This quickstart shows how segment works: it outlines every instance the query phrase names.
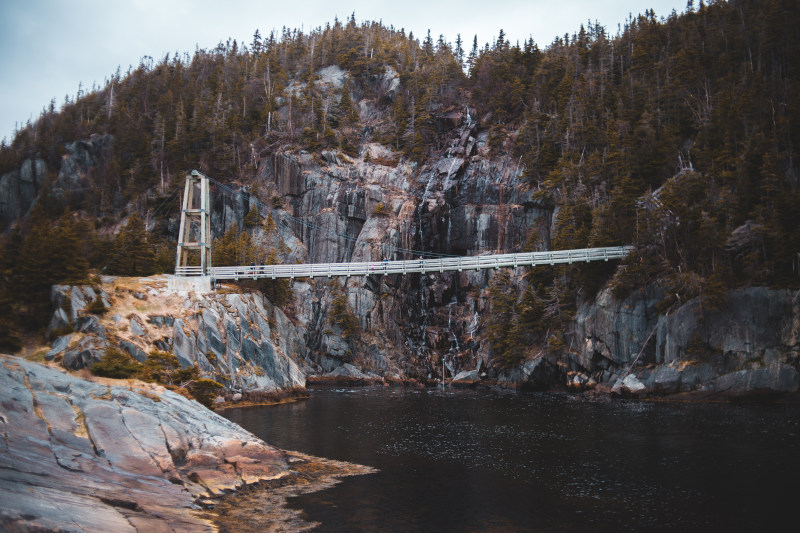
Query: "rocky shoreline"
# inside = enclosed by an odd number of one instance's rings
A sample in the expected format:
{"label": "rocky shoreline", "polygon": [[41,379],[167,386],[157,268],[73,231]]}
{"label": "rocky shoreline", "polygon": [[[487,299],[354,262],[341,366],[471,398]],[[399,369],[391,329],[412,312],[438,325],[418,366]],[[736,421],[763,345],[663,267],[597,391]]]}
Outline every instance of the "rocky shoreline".
{"label": "rocky shoreline", "polygon": [[[223,417],[182,396],[157,385],[131,380],[86,379],[18,357],[0,355],[0,526],[3,531],[61,531],[65,526],[87,532],[116,531],[261,531],[268,529],[303,531],[316,526],[284,506],[288,497],[327,488],[343,477],[374,472],[372,468],[277,450]],[[651,393],[657,369],[644,368],[627,376],[616,390],[602,383],[583,391],[593,396],[638,398],[659,401],[722,401],[734,399],[800,401],[795,381],[796,375],[781,367],[786,376],[739,376],[741,382],[752,383],[747,394],[725,386],[655,395]],[[308,382],[313,386],[424,387],[422,383],[384,380],[349,367],[337,375]],[[446,383],[453,388],[505,388],[495,379],[483,379],[474,372],[467,372]],[[762,385],[776,381],[788,383],[782,392]]]}
{"label": "rocky shoreline", "polygon": [[[88,380],[20,358],[2,355],[0,359],[0,486],[0,528],[4,531],[58,531],[71,529],[89,532],[218,531],[215,515],[204,509],[214,507],[216,499],[257,483],[281,481],[287,495],[295,484],[306,489],[334,482],[340,476],[367,473],[370,469],[288,453],[270,446],[233,423],[196,403],[164,388],[132,380]],[[319,483],[311,483],[310,470],[320,470]],[[303,464],[301,473],[294,464]]]}

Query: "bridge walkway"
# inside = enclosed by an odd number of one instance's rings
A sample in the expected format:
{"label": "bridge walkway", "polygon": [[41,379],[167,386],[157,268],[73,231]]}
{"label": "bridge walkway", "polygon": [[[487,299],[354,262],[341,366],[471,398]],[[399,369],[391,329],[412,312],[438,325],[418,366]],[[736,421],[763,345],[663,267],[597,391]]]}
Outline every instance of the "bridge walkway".
{"label": "bridge walkway", "polygon": [[[339,263],[318,263],[209,267],[205,274],[215,280],[302,278],[345,276],[362,276],[437,272],[492,269],[511,267],[564,264],[595,261],[605,261],[624,258],[632,247],[628,246],[609,247],[503,254],[407,260]],[[201,266],[178,266],[175,272],[175,276],[200,276],[204,273]]]}

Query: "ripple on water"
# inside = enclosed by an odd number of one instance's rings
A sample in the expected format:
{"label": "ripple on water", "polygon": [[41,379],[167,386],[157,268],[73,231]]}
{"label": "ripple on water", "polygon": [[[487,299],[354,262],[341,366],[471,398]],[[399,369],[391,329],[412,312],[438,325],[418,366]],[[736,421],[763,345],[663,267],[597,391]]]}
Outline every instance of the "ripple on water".
{"label": "ripple on water", "polygon": [[[301,408],[279,407],[261,411],[241,411],[238,423],[279,446],[380,468],[381,474],[350,479],[319,500],[307,495],[294,501],[322,524],[320,531],[371,530],[348,521],[347,512],[363,517],[378,516],[383,530],[434,531],[475,530],[478,524],[505,530],[571,531],[596,530],[701,531],[710,530],[743,531],[777,525],[791,510],[793,488],[784,481],[800,477],[799,407],[673,404],[626,401],[591,401],[579,396],[544,394],[488,394],[448,391],[372,391],[346,389],[318,391]],[[339,530],[330,524],[344,524]]]}

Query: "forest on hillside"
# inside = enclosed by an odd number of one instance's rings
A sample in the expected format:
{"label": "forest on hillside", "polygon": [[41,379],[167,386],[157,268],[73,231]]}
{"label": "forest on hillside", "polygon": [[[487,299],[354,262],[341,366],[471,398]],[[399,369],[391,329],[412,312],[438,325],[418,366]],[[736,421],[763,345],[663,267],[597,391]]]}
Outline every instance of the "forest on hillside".
{"label": "forest on hillside", "polygon": [[[532,278],[533,289],[588,296],[609,280],[618,296],[657,280],[676,303],[700,296],[706,306],[715,306],[726,288],[756,284],[784,287],[800,287],[800,223],[797,146],[800,142],[800,6],[795,0],[719,0],[696,5],[690,0],[684,12],[658,17],[650,10],[624,21],[614,33],[592,22],[546,45],[508,42],[502,29],[490,45],[419,36],[376,22],[357,22],[354,16],[308,32],[289,29],[263,36],[256,30],[251,43],[225,42],[210,50],[143,60],[128,72],[115,72],[104,87],[69,98],[58,110],[54,101],[0,149],[0,176],[19,168],[26,159],[43,158],[47,174],[36,210],[3,233],[0,254],[0,343],[11,334],[20,315],[39,328],[49,284],[86,279],[90,267],[110,273],[146,273],[170,267],[170,236],[161,223],[148,235],[134,216],[115,237],[107,231],[133,212],[155,211],[162,219],[170,213],[159,209],[189,169],[197,168],[226,182],[248,183],[261,157],[279,150],[337,150],[356,156],[360,144],[377,141],[420,164],[442,155],[448,127],[447,113],[467,107],[476,110],[480,127],[488,131],[492,152],[516,158],[527,182],[541,201],[557,209],[551,249],[634,243],[637,249],[617,271],[568,267]],[[52,192],[66,143],[108,133],[113,139],[92,176],[93,189],[59,195]],[[147,260],[138,266],[124,265],[115,254],[121,239],[134,239]],[[350,74],[342,89],[313,82],[328,65],[337,65]],[[43,259],[43,250],[59,254],[71,267],[53,270]],[[387,72],[400,78],[399,91],[387,89]],[[376,112],[361,113],[359,103],[367,100]]]}

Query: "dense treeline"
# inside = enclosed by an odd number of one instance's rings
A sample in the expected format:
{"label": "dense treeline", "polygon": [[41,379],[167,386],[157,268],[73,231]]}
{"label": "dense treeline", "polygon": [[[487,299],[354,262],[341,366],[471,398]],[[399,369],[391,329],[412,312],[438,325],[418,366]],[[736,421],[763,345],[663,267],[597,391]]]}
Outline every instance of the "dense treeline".
{"label": "dense treeline", "polygon": [[[527,179],[540,198],[558,207],[551,245],[555,249],[634,243],[637,250],[610,279],[618,297],[656,280],[669,296],[660,305],[665,310],[699,295],[703,309],[715,308],[724,300],[724,289],[751,284],[797,287],[800,283],[800,201],[796,147],[800,137],[799,76],[800,72],[800,5],[789,0],[739,1],[688,4],[686,13],[657,20],[652,10],[629,20],[613,39],[603,27],[590,24],[571,36],[556,39],[544,52],[530,42],[516,47],[499,38],[495,47],[478,55],[471,77],[476,106],[490,119],[493,145],[520,158]],[[499,340],[493,343],[512,362],[520,356],[518,347],[538,328],[538,340],[558,345],[559,333],[550,333],[546,340],[539,321],[529,325],[530,310],[544,308],[545,324],[567,326],[577,301],[589,298],[613,272],[592,266],[538,271],[513,306],[504,301],[502,279],[493,284],[492,294],[508,317],[490,322],[490,333]]]}
{"label": "dense treeline", "polygon": [[[3,147],[0,174],[18,167],[25,158],[45,156],[49,168],[57,169],[64,143],[96,133],[114,134],[114,148],[102,176],[93,176],[100,186],[119,190],[123,206],[137,193],[159,186],[161,190],[185,169],[197,168],[219,177],[250,177],[258,156],[270,145],[293,145],[312,149],[334,147],[352,152],[367,128],[387,144],[423,155],[426,147],[437,142],[433,113],[458,99],[457,91],[466,78],[443,37],[435,44],[429,34],[421,43],[412,35],[372,22],[357,25],[353,15],[345,24],[338,22],[308,33],[284,28],[280,36],[273,33],[263,39],[257,30],[249,47],[230,41],[211,50],[197,50],[192,56],[168,55],[157,63],[148,57],[124,75],[118,71],[103,88],[66,102],[59,113],[53,101],[37,121],[18,132],[10,147]],[[350,74],[342,89],[318,83],[320,68],[336,64]],[[376,101],[382,113],[360,123],[355,102],[366,98]],[[388,98],[384,79],[388,66],[399,76],[404,91]]]}
{"label": "dense treeline", "polygon": [[[419,162],[440,153],[445,137],[443,115],[452,109],[474,108],[495,152],[514,157],[540,199],[558,208],[551,248],[566,248],[634,243],[638,248],[621,269],[566,267],[537,272],[515,301],[496,300],[510,326],[492,330],[498,345],[508,345],[510,362],[519,343],[544,341],[552,329],[542,324],[568,322],[578,300],[589,297],[609,278],[618,296],[657,279],[669,289],[665,307],[699,295],[712,307],[725,288],[749,284],[797,286],[800,221],[796,146],[800,143],[798,69],[800,58],[800,7],[794,0],[733,0],[694,4],[690,1],[684,13],[659,18],[650,10],[621,24],[613,36],[600,24],[590,24],[541,48],[531,39],[521,44],[509,42],[501,30],[495,41],[480,48],[476,40],[467,54],[460,36],[454,44],[414,35],[374,22],[356,23],[355,16],[306,33],[288,29],[262,37],[257,30],[247,46],[231,40],[211,50],[142,61],[137,68],[113,75],[104,88],[76,96],[57,113],[54,102],[0,151],[0,175],[32,157],[45,158],[51,182],[67,142],[97,133],[113,134],[113,145],[91,178],[100,191],[67,198],[68,205],[46,213],[80,212],[90,226],[109,227],[122,209],[153,210],[188,168],[197,168],[220,178],[248,180],[261,156],[276,148],[337,149],[353,154],[364,141],[380,142]],[[335,64],[349,73],[343,86],[320,83],[320,69]],[[250,245],[227,236],[221,254],[250,254]],[[114,248],[108,239],[99,258],[90,264],[108,263]],[[15,286],[14,265],[4,265],[4,286]],[[152,245],[167,238],[166,224],[157,224]],[[18,246],[30,237],[14,232],[4,246]]]}

